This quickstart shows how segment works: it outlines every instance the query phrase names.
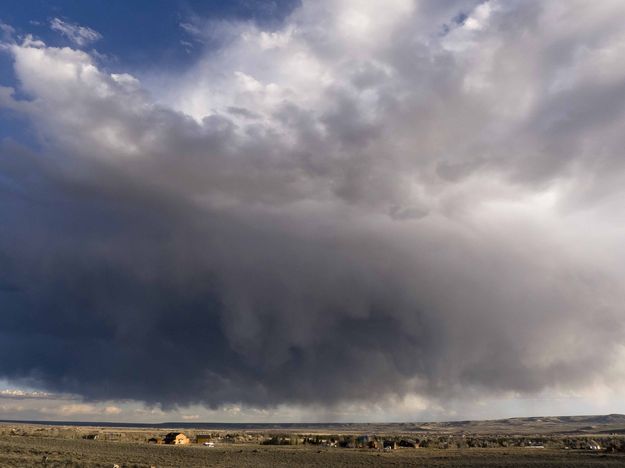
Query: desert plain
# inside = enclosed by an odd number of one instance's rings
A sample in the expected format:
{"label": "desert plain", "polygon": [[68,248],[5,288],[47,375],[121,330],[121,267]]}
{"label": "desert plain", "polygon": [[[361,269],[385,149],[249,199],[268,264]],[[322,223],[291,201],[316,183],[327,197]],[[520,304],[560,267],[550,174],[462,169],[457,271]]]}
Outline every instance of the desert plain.
{"label": "desert plain", "polygon": [[[598,416],[518,418],[489,421],[463,421],[443,423],[323,424],[300,425],[292,424],[230,425],[200,425],[167,423],[151,427],[124,425],[85,425],[33,423],[7,421],[0,423],[0,467],[133,467],[138,468],[163,467],[380,467],[582,467],[625,466],[625,416],[621,415]],[[189,444],[175,445],[148,442],[160,440],[170,432],[181,432],[189,438]],[[203,441],[209,440],[211,446],[196,442],[199,435]]]}

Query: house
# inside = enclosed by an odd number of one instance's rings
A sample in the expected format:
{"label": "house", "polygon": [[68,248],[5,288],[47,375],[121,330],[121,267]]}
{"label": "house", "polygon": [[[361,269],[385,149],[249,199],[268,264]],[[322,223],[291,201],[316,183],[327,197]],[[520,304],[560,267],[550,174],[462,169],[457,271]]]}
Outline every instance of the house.
{"label": "house", "polygon": [[377,440],[369,440],[367,446],[370,449],[380,449],[379,444]]}
{"label": "house", "polygon": [[591,440],[588,445],[589,450],[601,450],[601,446],[596,441],[592,440]]}
{"label": "house", "polygon": [[196,443],[199,444],[203,444],[206,442],[212,442],[213,440],[213,436],[210,434],[198,434],[196,437]]}
{"label": "house", "polygon": [[163,443],[167,444],[178,445],[189,444],[190,440],[187,436],[182,433],[176,432],[172,432],[165,435],[163,439]]}
{"label": "house", "polygon": [[398,445],[396,441],[392,440],[385,440],[383,443],[384,450],[385,449],[393,450],[398,448]]}

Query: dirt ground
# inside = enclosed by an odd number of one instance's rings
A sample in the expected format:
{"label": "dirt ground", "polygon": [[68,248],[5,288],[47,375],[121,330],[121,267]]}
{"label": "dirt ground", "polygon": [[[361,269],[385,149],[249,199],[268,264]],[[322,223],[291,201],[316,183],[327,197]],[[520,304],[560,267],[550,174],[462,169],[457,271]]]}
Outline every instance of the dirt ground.
{"label": "dirt ground", "polygon": [[594,453],[587,451],[544,449],[538,450],[520,448],[508,449],[452,449],[448,450],[428,449],[399,449],[389,453],[360,449],[319,448],[308,446],[289,447],[253,445],[226,445],[213,448],[198,446],[169,446],[95,440],[80,440],[2,435],[0,439],[0,467],[112,467],[116,464],[122,467],[233,467],[396,467],[490,467],[582,467],[625,466],[625,454]]}

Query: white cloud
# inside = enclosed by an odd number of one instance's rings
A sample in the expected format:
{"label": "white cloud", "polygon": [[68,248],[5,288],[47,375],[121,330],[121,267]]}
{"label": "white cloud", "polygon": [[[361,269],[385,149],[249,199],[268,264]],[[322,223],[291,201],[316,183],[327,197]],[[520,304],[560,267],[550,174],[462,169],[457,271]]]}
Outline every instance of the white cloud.
{"label": "white cloud", "polygon": [[14,35],[15,33],[15,29],[11,26],[7,24],[0,21],[0,30],[1,36],[3,41],[10,41]]}
{"label": "white cloud", "polygon": [[64,404],[53,408],[49,407],[40,409],[43,414],[66,417],[87,416],[116,416],[121,414],[123,410],[119,407],[114,405],[103,406],[94,404],[82,403],[74,403],[70,404]]}
{"label": "white cloud", "polygon": [[104,408],[104,414],[109,415],[118,415],[122,413],[122,409],[120,407],[113,405],[109,405]]}
{"label": "white cloud", "polygon": [[66,22],[56,17],[50,21],[50,27],[64,36],[77,46],[82,47],[86,46],[101,39],[102,37],[100,33],[88,27]]}
{"label": "white cloud", "polygon": [[0,391],[0,398],[21,399],[45,399],[58,398],[58,396],[47,392],[33,391],[27,391],[19,389],[4,389]]}

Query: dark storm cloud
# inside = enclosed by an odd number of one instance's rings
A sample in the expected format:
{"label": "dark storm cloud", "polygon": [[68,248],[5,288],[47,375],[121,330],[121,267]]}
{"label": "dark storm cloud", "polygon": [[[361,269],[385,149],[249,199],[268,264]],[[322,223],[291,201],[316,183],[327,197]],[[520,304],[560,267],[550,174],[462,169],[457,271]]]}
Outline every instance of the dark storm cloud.
{"label": "dark storm cloud", "polygon": [[[20,229],[20,237],[7,252],[3,272],[17,285],[3,294],[2,351],[19,357],[2,368],[8,377],[35,377],[53,388],[99,398],[135,398],[168,403],[198,400],[212,404],[241,400],[260,404],[337,397],[334,372],[353,372],[375,394],[388,388],[389,382],[374,384],[381,374],[403,372],[410,376],[421,364],[408,356],[427,343],[427,325],[421,325],[408,336],[402,337],[400,319],[387,312],[388,301],[398,302],[386,287],[375,282],[376,273],[357,259],[340,259],[348,254],[330,238],[318,246],[302,233],[289,233],[285,226],[273,226],[265,220],[194,210],[182,203],[164,207],[158,200],[128,202],[132,187],[75,187],[59,185],[56,192],[37,194],[36,182],[29,201],[6,196],[3,202],[14,206],[3,212],[12,231]],[[31,165],[29,171],[34,180],[50,177]],[[396,360],[400,367],[387,366],[387,359]],[[419,319],[418,310],[408,310],[415,321]]]}
{"label": "dark storm cloud", "polygon": [[[415,393],[435,398],[461,394],[469,389],[531,393],[550,387],[577,388],[603,377],[609,365],[601,356],[620,351],[624,321],[618,230],[606,214],[611,205],[586,204],[580,215],[573,201],[594,195],[598,178],[610,176],[609,200],[620,199],[621,80],[625,72],[609,60],[620,33],[603,25],[623,8],[612,5],[582,24],[584,32],[594,31],[596,54],[569,51],[546,23],[560,17],[560,33],[566,31],[568,3],[507,2],[422,2],[417,5],[399,0],[387,4],[389,23],[377,22],[374,2],[305,3],[291,19],[296,29],[267,33],[252,28],[220,58],[212,55],[179,82],[179,94],[156,104],[135,78],[98,71],[88,54],[27,41],[10,47],[23,91],[34,97],[31,102],[16,101],[5,88],[1,103],[27,115],[41,136],[41,152],[5,141],[0,152],[0,344],[2,376],[53,391],[77,394],[94,400],[133,399],[162,405],[243,403],[257,406],[378,399]],[[564,48],[544,70],[543,58],[555,46]],[[601,77],[591,72],[595,62],[606,66]]]}

